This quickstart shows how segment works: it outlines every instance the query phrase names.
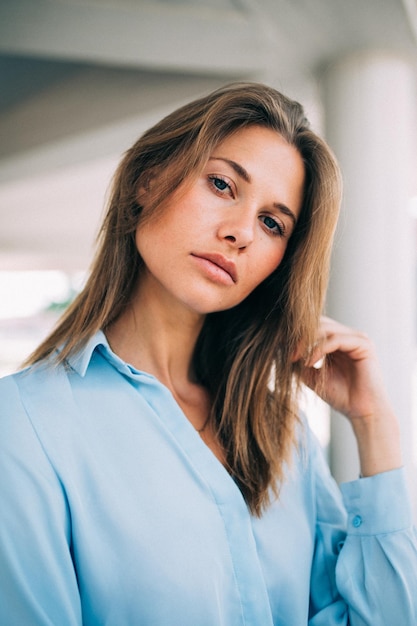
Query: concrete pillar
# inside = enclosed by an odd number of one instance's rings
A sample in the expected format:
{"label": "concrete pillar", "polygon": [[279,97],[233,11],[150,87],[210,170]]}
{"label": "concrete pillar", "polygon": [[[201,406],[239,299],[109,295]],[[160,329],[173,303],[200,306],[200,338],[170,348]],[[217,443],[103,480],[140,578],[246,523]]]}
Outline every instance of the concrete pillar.
{"label": "concrete pillar", "polygon": [[[341,164],[345,183],[344,204],[336,241],[328,305],[330,315],[369,334],[376,344],[389,394],[401,423],[403,446],[406,463],[413,476],[413,488],[417,496],[416,470],[412,441],[417,435],[412,415],[412,373],[416,355],[416,229],[408,209],[410,198],[417,192],[417,144],[415,70],[409,61],[392,53],[368,53],[352,56],[332,65],[324,74],[322,83],[325,114],[325,133]],[[332,420],[331,462],[334,474],[339,481],[355,478],[358,473],[357,452],[349,424],[336,414]]]}

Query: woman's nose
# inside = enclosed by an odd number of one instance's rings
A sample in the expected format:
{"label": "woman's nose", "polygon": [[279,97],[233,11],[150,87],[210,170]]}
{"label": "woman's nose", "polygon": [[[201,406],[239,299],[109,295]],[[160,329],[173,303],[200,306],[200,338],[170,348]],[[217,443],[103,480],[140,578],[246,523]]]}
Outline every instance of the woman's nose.
{"label": "woman's nose", "polygon": [[232,215],[230,215],[219,225],[217,234],[220,239],[225,240],[232,246],[239,249],[245,249],[254,239],[255,220],[253,212],[238,210]]}

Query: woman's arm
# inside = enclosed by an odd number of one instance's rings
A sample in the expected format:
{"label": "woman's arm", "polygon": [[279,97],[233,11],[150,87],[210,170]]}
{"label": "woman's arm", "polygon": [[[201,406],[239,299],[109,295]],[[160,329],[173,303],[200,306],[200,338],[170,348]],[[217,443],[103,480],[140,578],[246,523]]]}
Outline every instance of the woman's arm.
{"label": "woman's arm", "polygon": [[[332,523],[334,502],[327,468],[321,463],[317,472],[317,520],[316,553],[312,573],[312,595],[316,608],[311,617],[310,626],[345,623],[353,625],[386,626],[396,623],[411,626],[417,623],[417,533],[413,527],[401,452],[399,426],[385,389],[373,345],[367,336],[327,318],[323,318],[319,338],[309,358],[306,382],[331,406],[350,420],[358,445],[362,478],[341,486],[347,517],[347,533],[345,539],[336,546]],[[332,605],[319,607],[324,571],[330,572],[335,562],[334,572],[337,589],[346,604],[346,615],[332,622],[326,616]],[[324,371],[320,371],[313,366],[324,357]]]}
{"label": "woman's arm", "polygon": [[14,380],[10,377],[0,380],[0,624],[27,626],[80,626],[82,622],[78,587],[70,550],[71,537],[70,518],[64,491],[21,404]]}

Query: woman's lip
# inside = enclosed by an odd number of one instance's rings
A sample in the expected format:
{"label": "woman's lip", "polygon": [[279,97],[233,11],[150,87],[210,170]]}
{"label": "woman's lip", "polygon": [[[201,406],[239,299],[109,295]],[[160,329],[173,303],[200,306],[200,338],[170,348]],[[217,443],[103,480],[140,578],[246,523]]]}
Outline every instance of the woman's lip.
{"label": "woman's lip", "polygon": [[192,256],[203,259],[203,260],[207,260],[216,265],[229,274],[233,282],[236,283],[237,281],[237,272],[236,267],[234,262],[228,259],[222,255],[217,253],[192,253]]}

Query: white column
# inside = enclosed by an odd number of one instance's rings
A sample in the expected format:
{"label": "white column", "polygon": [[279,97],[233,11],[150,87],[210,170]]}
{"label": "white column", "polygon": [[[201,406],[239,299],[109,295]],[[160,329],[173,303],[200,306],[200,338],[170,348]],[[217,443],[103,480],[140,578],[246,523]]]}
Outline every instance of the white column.
{"label": "white column", "polygon": [[[413,474],[414,489],[417,495],[415,462],[412,449],[412,439],[417,436],[413,423],[411,404],[413,363],[416,357],[416,230],[408,209],[410,198],[417,192],[417,169],[416,148],[417,144],[415,70],[408,60],[394,54],[381,52],[355,55],[332,65],[323,76],[326,135],[341,164],[345,183],[344,204],[336,240],[328,307],[332,316],[369,334],[376,344],[389,394],[401,423],[403,446],[407,466]],[[356,448],[348,424],[339,416],[334,416],[332,426],[332,469],[338,481],[356,478],[358,470]]]}

